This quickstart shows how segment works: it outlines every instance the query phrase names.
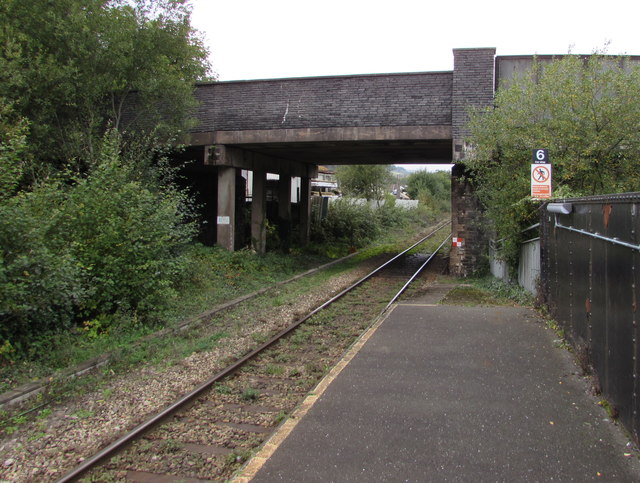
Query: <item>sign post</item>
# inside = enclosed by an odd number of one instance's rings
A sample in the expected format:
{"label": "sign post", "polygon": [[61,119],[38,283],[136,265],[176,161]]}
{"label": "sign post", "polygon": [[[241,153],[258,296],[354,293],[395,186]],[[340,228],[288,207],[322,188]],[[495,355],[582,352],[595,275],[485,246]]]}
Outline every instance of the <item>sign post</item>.
{"label": "sign post", "polygon": [[533,152],[533,161],[531,165],[531,197],[535,199],[546,199],[551,198],[551,174],[552,172],[547,149],[535,149]]}

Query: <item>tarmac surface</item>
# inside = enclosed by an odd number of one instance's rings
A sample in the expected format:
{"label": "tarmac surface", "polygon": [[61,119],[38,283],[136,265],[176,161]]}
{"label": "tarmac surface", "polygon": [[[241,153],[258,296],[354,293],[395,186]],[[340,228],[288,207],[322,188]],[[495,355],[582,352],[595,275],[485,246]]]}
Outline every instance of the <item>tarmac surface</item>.
{"label": "tarmac surface", "polygon": [[511,307],[475,307],[433,305],[450,287],[443,286],[423,298],[397,305],[366,338],[337,374],[330,375],[320,395],[313,396],[301,414],[292,416],[289,427],[274,437],[269,450],[253,459],[244,475],[256,482],[325,482],[530,481],[640,481],[640,459],[621,428],[614,424],[589,390],[589,382],[582,377],[569,352],[558,346],[555,335],[530,309]]}

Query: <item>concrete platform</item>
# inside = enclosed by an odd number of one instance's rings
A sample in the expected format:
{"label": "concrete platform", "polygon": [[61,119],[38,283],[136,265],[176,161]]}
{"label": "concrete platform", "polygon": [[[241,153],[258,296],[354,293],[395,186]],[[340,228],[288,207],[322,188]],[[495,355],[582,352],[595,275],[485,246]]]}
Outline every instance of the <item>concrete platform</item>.
{"label": "concrete platform", "polygon": [[268,482],[521,481],[640,481],[640,467],[637,455],[619,427],[612,423],[594,398],[588,394],[587,383],[576,375],[579,371],[566,350],[556,347],[553,334],[529,309],[506,307],[491,308],[431,305],[428,297],[395,307],[334,380],[326,388],[299,421],[292,420],[293,430],[274,438],[275,452],[266,460],[257,459],[247,469],[254,482]]}

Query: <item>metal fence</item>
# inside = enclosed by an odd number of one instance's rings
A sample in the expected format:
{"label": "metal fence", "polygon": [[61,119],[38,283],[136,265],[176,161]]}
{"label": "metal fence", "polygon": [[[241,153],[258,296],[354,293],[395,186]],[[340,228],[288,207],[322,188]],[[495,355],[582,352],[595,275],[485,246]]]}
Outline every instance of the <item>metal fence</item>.
{"label": "metal fence", "polygon": [[640,433],[639,400],[638,396],[639,348],[638,310],[640,273],[640,193],[565,200],[561,203],[544,204],[541,214],[541,295],[553,317],[564,329],[582,360],[590,362],[598,378],[603,395],[616,409],[622,423],[632,432],[637,442]]}
{"label": "metal fence", "polygon": [[540,239],[538,238],[521,243],[520,254],[518,269],[518,284],[533,295],[537,293],[540,276]]}
{"label": "metal fence", "polygon": [[[538,235],[540,225],[536,224],[522,231],[522,233],[528,235],[529,238],[521,243],[520,249],[517,280],[519,285],[532,294],[537,294],[540,277],[540,238]],[[501,241],[495,241],[491,240],[489,244],[489,260],[490,270],[493,276],[507,282],[512,282],[512,278],[510,274],[508,264],[500,257],[501,247]]]}

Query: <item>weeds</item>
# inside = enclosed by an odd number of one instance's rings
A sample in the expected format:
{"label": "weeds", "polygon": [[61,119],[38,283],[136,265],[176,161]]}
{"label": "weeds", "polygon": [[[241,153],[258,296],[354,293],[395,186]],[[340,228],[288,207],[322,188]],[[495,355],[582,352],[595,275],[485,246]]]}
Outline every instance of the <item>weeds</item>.
{"label": "weeds", "polygon": [[287,414],[285,411],[281,411],[275,416],[274,420],[276,424],[279,424],[287,418]]}
{"label": "weeds", "polygon": [[598,405],[605,409],[610,419],[615,420],[619,417],[619,413],[618,409],[607,400],[603,399],[598,402]]}
{"label": "weeds", "polygon": [[442,304],[474,306],[498,306],[513,305],[532,306],[534,301],[533,296],[517,285],[506,283],[491,276],[474,279],[467,279],[465,284],[455,288],[443,299]]}
{"label": "weeds", "polygon": [[73,413],[72,412],[72,417],[74,417],[78,419],[86,419],[90,418],[94,416],[94,414],[91,410],[81,409],[77,411]]}
{"label": "weeds", "polygon": [[260,394],[260,393],[257,389],[250,387],[246,387],[243,391],[241,395],[241,399],[245,401],[255,401],[259,398]]}
{"label": "weeds", "polygon": [[273,364],[270,364],[265,367],[265,370],[266,374],[273,376],[278,376],[283,374],[285,369],[281,366]]}
{"label": "weeds", "polygon": [[224,384],[220,383],[216,383],[215,386],[215,391],[220,394],[224,395],[228,395],[232,393],[232,389],[228,386]]}

